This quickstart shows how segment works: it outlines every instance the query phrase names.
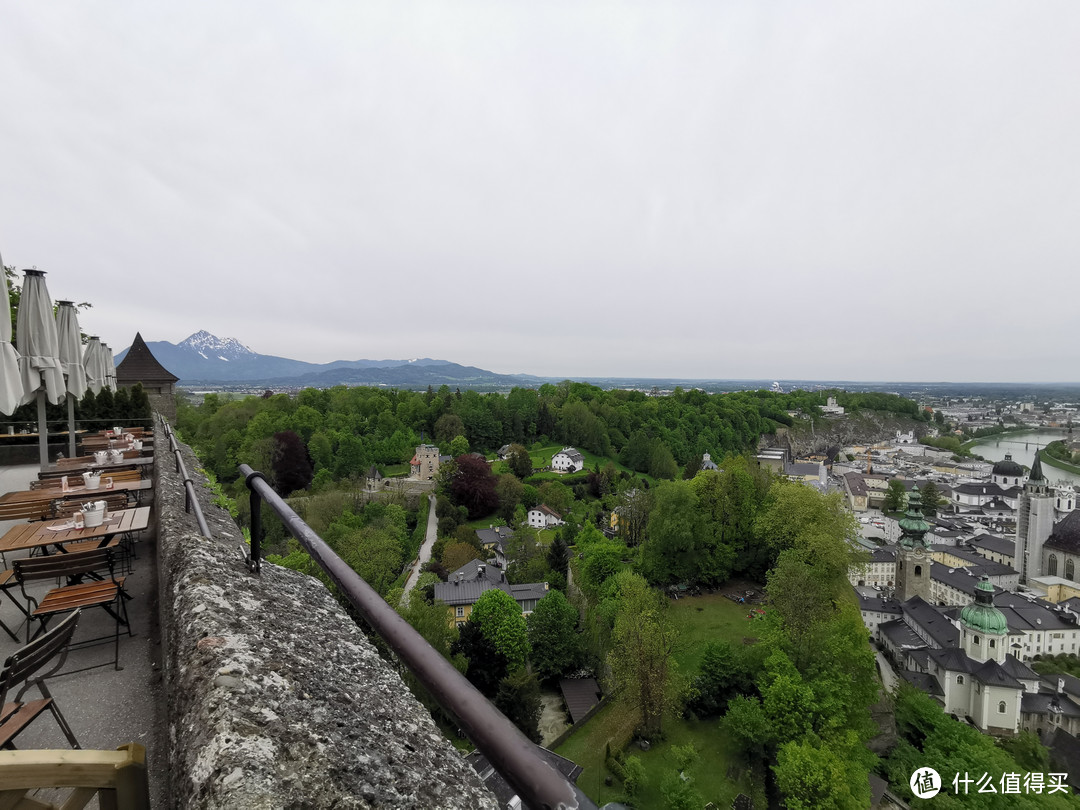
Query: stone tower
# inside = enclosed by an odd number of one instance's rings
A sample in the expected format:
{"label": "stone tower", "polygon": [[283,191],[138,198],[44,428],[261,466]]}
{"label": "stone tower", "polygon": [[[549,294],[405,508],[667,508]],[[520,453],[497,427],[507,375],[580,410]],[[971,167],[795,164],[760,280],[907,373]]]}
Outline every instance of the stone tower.
{"label": "stone tower", "polygon": [[921,510],[921,495],[918,489],[914,488],[909,495],[908,509],[899,522],[901,533],[897,558],[896,587],[896,596],[902,602],[916,595],[930,603],[930,572],[931,558],[928,544],[925,538],[930,528],[929,524],[923,518]]}
{"label": "stone tower", "polygon": [[1044,574],[1042,568],[1043,546],[1053,530],[1055,516],[1053,496],[1042,471],[1041,459],[1037,450],[1030,474],[1019,499],[1017,511],[1017,528],[1015,552],[1016,566],[1020,572],[1019,582],[1025,583]]}

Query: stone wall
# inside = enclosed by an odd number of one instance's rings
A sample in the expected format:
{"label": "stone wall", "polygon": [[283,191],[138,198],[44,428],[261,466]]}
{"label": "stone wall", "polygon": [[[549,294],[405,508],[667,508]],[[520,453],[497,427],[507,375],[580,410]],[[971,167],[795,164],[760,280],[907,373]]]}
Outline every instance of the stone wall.
{"label": "stone wall", "polygon": [[[471,808],[497,808],[494,798],[480,783],[475,773],[438,730],[429,715],[320,582],[301,574],[264,563],[260,577],[248,573],[242,559],[243,535],[225,511],[210,503],[212,494],[200,487],[199,499],[215,539],[201,538],[193,516],[184,512],[184,489],[160,427],[155,438],[157,463],[155,469],[162,639],[170,755],[168,797],[175,808]],[[194,476],[199,463],[184,446],[185,463]]]}

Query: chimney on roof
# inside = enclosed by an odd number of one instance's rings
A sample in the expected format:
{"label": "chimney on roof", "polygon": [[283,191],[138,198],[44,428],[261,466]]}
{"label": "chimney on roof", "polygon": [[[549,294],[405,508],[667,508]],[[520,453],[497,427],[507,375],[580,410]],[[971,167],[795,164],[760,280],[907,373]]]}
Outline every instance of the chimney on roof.
{"label": "chimney on roof", "polygon": [[1063,678],[1059,677],[1057,680],[1057,691],[1059,694],[1064,693],[1065,683]]}
{"label": "chimney on roof", "polygon": [[455,586],[459,585],[462,580],[464,575],[463,572],[459,572],[455,581]]}
{"label": "chimney on roof", "polygon": [[485,578],[486,572],[486,564],[479,564],[477,567],[477,579],[481,579]]}

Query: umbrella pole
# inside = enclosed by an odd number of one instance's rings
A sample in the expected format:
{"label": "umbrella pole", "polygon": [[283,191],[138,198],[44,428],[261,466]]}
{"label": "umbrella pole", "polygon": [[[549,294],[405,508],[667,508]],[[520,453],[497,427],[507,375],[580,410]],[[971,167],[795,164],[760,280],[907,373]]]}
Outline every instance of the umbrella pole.
{"label": "umbrella pole", "polygon": [[38,391],[37,396],[38,427],[39,437],[39,451],[41,467],[45,467],[48,463],[48,437],[46,420],[45,397],[46,395],[44,389]]}
{"label": "umbrella pole", "polygon": [[69,458],[76,458],[76,437],[74,411],[74,406],[75,398],[73,394],[67,393],[68,419],[68,436]]}

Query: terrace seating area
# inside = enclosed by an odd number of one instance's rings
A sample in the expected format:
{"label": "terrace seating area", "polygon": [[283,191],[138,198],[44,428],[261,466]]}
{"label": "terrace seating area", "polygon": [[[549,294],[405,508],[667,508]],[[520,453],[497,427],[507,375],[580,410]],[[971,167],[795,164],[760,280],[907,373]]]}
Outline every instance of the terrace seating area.
{"label": "terrace seating area", "polygon": [[[11,662],[3,677],[17,676],[11,683],[0,683],[4,706],[0,711],[0,747],[18,751],[0,751],[0,807],[22,795],[48,805],[65,802],[68,792],[29,784],[40,777],[42,786],[86,778],[85,795],[104,788],[101,807],[125,792],[136,799],[120,806],[140,806],[139,779],[165,770],[164,706],[157,604],[157,562],[151,481],[152,463],[141,463],[136,468],[114,468],[112,488],[87,489],[80,471],[69,474],[67,487],[53,473],[57,465],[0,467],[0,665]],[[102,477],[111,474],[91,456],[68,460],[69,469],[102,469]],[[167,807],[163,781],[149,778],[153,805]],[[98,516],[84,509],[84,504],[105,500],[107,512]],[[18,677],[29,661],[39,668],[19,683]]]}

